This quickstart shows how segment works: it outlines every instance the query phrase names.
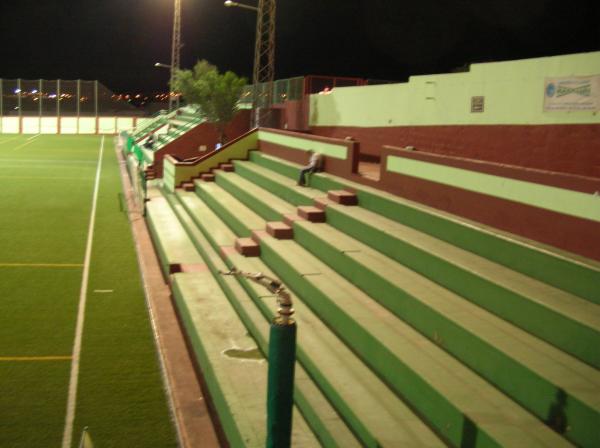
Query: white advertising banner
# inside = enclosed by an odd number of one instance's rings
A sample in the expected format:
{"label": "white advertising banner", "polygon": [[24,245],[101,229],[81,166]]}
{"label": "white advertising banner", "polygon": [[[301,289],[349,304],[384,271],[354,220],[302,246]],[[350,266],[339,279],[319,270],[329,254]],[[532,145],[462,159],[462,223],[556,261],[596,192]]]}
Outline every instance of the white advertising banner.
{"label": "white advertising banner", "polygon": [[600,110],[600,74],[593,76],[545,78],[544,94],[544,111],[552,111],[556,110],[569,111],[595,111]]}

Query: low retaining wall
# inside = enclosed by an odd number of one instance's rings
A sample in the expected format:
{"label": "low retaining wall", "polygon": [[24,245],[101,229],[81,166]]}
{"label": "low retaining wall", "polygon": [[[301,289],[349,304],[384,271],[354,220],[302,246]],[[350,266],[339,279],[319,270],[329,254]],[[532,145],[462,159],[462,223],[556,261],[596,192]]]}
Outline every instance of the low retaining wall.
{"label": "low retaining wall", "polygon": [[64,116],[58,117],[54,116],[42,117],[37,116],[33,117],[24,116],[20,117],[4,116],[0,118],[0,134],[114,134],[135,127],[137,123],[138,117],[76,117]]}
{"label": "low retaining wall", "polygon": [[381,188],[403,197],[506,231],[600,261],[600,178],[585,177],[524,168],[408,150],[387,146],[382,149]]}

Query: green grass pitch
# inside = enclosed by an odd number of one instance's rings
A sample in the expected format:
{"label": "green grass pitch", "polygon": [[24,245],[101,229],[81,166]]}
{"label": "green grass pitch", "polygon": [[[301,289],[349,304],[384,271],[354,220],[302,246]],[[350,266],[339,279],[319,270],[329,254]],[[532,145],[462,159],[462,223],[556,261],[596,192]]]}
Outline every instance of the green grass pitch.
{"label": "green grass pitch", "polygon": [[[96,173],[102,141],[102,136],[0,135],[0,447],[23,448],[61,446],[65,420],[73,345]],[[82,428],[87,426],[96,447],[177,447],[175,432],[168,409],[144,297],[129,223],[120,206],[121,181],[112,136],[105,137],[90,266],[72,447],[77,446]]]}

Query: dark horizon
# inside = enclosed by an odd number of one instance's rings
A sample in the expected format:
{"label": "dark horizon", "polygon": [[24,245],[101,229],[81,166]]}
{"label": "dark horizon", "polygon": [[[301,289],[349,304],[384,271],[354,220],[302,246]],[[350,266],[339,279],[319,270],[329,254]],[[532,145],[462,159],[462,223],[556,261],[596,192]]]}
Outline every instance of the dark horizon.
{"label": "dark horizon", "polygon": [[[600,2],[577,0],[568,4],[544,0],[530,0],[526,3],[513,0],[478,2],[463,0],[441,4],[433,0],[405,4],[389,0],[327,0],[329,1],[278,2],[277,9],[276,52],[276,79],[312,74],[406,81],[409,76],[450,72],[473,63],[541,57],[600,50]],[[0,7],[1,59],[0,77],[30,79],[75,79],[98,80],[115,92],[161,92],[167,89],[169,70],[153,67],[155,62],[170,63],[173,4],[171,0],[130,0],[125,7],[115,0],[95,1],[50,0],[43,2],[23,0],[19,2],[2,2]],[[223,71],[230,70],[251,80],[256,15],[252,11],[223,7],[223,0],[182,0],[182,36],[181,67],[190,69],[197,59],[206,59]]]}

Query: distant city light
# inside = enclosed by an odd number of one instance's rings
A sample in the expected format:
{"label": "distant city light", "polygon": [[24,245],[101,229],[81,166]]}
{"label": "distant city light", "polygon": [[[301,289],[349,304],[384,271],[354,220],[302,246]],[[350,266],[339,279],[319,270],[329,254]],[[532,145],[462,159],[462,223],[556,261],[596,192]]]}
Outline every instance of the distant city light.
{"label": "distant city light", "polygon": [[14,90],[14,93],[17,94],[21,92],[21,89],[18,88]]}
{"label": "distant city light", "polygon": [[35,89],[31,91],[31,94],[35,94],[39,92],[37,91],[39,90]]}

